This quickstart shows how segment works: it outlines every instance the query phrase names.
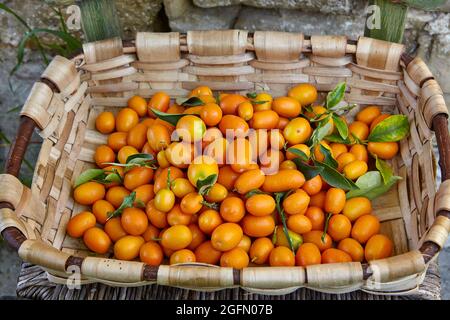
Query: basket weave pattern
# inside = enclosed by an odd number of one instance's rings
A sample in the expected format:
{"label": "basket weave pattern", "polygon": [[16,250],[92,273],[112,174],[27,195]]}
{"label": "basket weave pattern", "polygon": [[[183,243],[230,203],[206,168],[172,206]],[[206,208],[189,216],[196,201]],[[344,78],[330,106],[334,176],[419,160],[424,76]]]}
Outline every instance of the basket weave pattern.
{"label": "basket weave pattern", "polygon": [[[27,239],[18,250],[23,260],[43,267],[48,273],[49,280],[66,284],[68,266],[81,266],[82,283],[100,282],[116,286],[139,286],[152,283],[207,291],[237,287],[263,294],[285,294],[304,287],[324,292],[339,293],[361,290],[373,293],[402,294],[415,290],[422,281],[429,262],[418,249],[424,242],[430,242],[442,248],[450,230],[450,219],[443,215],[436,217],[437,212],[450,209],[450,182],[445,180],[436,191],[434,161],[432,148],[433,120],[437,115],[448,114],[441,89],[422,60],[417,58],[407,63],[402,59],[403,45],[361,37],[357,42],[348,41],[345,36],[313,36],[307,39],[301,33],[257,32],[251,35],[242,30],[194,31],[186,34],[170,33],[138,33],[131,46],[124,46],[119,38],[84,44],[83,54],[70,60],[57,56],[46,69],[41,80],[34,85],[21,113],[36,123],[44,140],[37,162],[31,189],[24,186],[11,174],[0,175],[0,201],[12,205],[0,209],[0,232],[15,226]],[[195,86],[208,85],[212,90],[246,92],[264,89],[274,95],[285,95],[289,87],[302,82],[311,82],[322,92],[328,91],[341,81],[347,82],[346,102],[363,105],[378,104],[386,113],[402,113],[408,116],[411,127],[410,135],[400,143],[400,155],[391,161],[395,174],[403,178],[390,191],[373,202],[374,212],[382,221],[381,232],[392,238],[396,256],[367,264],[347,263],[286,268],[250,267],[241,271],[200,264],[173,266],[150,267],[138,262],[127,262],[91,256],[82,241],[65,235],[66,224],[72,216],[88,208],[74,202],[71,194],[73,181],[84,170],[94,167],[93,157],[96,146],[107,143],[107,136],[95,131],[95,119],[102,110],[116,112],[135,94],[148,98],[157,91],[165,91],[172,97],[186,96]]]}

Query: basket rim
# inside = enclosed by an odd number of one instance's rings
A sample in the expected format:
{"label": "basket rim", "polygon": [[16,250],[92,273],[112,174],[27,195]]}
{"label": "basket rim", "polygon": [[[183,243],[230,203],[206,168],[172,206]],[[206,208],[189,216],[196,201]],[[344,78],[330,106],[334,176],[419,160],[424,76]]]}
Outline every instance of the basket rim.
{"label": "basket rim", "polygon": [[[16,138],[10,149],[7,162],[6,173],[11,175],[17,177],[20,167],[22,161],[33,131],[37,126],[36,122],[26,115],[21,117],[21,121]],[[439,163],[442,173],[442,183],[450,177],[450,136],[448,130],[448,120],[446,114],[437,114],[432,120],[432,128],[436,136],[440,159]],[[2,235],[9,245],[19,252],[23,244],[33,240],[27,240],[26,236],[16,227],[12,226],[6,228],[2,231]],[[438,254],[441,248],[435,242],[427,241],[422,244],[419,250],[426,266]],[[159,268],[143,264],[142,276],[142,280],[153,281],[157,281]],[[65,269],[71,266],[77,266],[81,268],[83,262],[86,258],[70,255],[65,262]],[[134,41],[123,41],[123,54],[131,54],[136,53],[135,39]],[[367,280],[374,274],[369,263],[360,263],[362,270],[363,280]],[[346,54],[354,54],[356,51],[356,44],[359,40],[347,40]],[[75,65],[77,69],[84,65],[84,54],[82,53],[73,57],[71,60]],[[241,286],[242,271],[238,270],[232,270],[233,284]],[[405,68],[415,59],[404,52],[401,56],[401,62]],[[306,53],[311,52],[311,44],[310,37],[305,36],[304,46],[301,51]],[[58,87],[51,81],[45,78],[39,80],[50,87],[53,92],[59,92]],[[437,216],[442,216],[450,219],[450,211],[442,210],[437,213]],[[8,208],[14,211],[14,206],[10,203],[2,202],[0,208]],[[247,51],[254,51],[251,40],[246,50]],[[427,81],[432,78],[426,78],[420,84],[420,88]],[[185,39],[186,34],[180,33],[180,39]],[[302,267],[288,267],[290,268],[297,269]],[[272,267],[258,267],[261,268],[268,268],[272,269]],[[247,38],[253,40],[253,37]]]}

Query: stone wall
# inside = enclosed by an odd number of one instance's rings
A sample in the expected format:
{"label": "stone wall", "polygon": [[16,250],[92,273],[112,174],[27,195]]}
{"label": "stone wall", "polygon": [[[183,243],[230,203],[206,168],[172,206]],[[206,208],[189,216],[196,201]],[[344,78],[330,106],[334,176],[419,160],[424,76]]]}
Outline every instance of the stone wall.
{"label": "stone wall", "polygon": [[[133,38],[136,31],[181,31],[205,29],[224,29],[233,28],[251,30],[274,30],[302,32],[306,34],[345,34],[354,39],[363,34],[365,19],[365,8],[368,1],[352,0],[110,0],[116,2],[125,38]],[[17,46],[26,30],[17,20],[0,10],[0,97],[0,130],[11,139],[17,128],[17,112],[4,113],[23,103],[32,85],[44,68],[42,61],[36,51],[27,50],[25,57],[26,65],[11,79],[14,91],[10,89],[8,82],[8,74],[15,64]],[[450,0],[440,10],[432,12],[410,9],[404,39],[408,52],[423,57],[439,81],[446,95],[447,102],[450,107]],[[57,28],[59,21],[51,6],[60,7],[64,13],[67,6],[74,4],[76,0],[8,0],[3,2],[20,14],[31,27]],[[0,165],[5,158],[8,148],[0,141]],[[31,153],[27,156],[32,162],[39,147],[38,143],[31,148]],[[82,39],[82,35],[79,30],[74,34]]]}

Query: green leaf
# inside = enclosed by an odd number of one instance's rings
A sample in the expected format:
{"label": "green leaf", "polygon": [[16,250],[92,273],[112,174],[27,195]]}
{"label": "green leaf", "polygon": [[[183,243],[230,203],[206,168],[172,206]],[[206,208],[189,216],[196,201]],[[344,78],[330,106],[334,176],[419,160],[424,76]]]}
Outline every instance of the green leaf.
{"label": "green leaf", "polygon": [[322,243],[325,243],[325,239],[328,229],[329,225],[329,221],[330,219],[333,215],[332,213],[328,213],[327,217],[326,218],[324,229],[321,237]]}
{"label": "green leaf", "polygon": [[337,168],[338,167],[338,163],[337,162],[333,157],[330,150],[325,147],[321,144],[319,144],[320,150],[321,152],[324,156],[324,160],[323,162],[333,168]]}
{"label": "green leaf", "polygon": [[135,164],[143,166],[153,164],[155,163],[155,159],[154,159],[153,155],[145,153],[140,153],[138,154],[134,154],[129,156],[126,161],[126,164]]}
{"label": "green leaf", "polygon": [[377,124],[369,135],[368,140],[370,142],[391,142],[400,141],[408,135],[409,131],[409,123],[408,119],[406,115],[392,115]]}
{"label": "green leaf", "polygon": [[346,194],[346,198],[348,199],[356,197],[363,196],[371,200],[372,200],[383,194],[389,190],[401,177],[396,176],[392,176],[387,183],[384,183],[380,171],[370,171],[365,174],[357,179],[356,184],[359,188],[359,190],[351,190]]}
{"label": "green leaf", "polygon": [[133,207],[136,197],[136,193],[134,190],[131,194],[125,197],[122,203],[115,211],[111,212],[108,213],[108,217],[107,220],[121,215],[124,209]]}
{"label": "green leaf", "polygon": [[388,165],[386,161],[380,159],[376,156],[375,155],[376,161],[376,167],[379,171],[382,177],[385,184],[387,184],[391,179],[393,175],[393,171],[392,168]]}
{"label": "green leaf", "polygon": [[117,172],[114,172],[107,174],[105,178],[104,177],[104,181],[108,183],[117,182],[122,182],[122,178],[119,173],[115,170]]}
{"label": "green leaf", "polygon": [[255,99],[257,97],[257,93],[255,92],[250,92],[246,94],[247,97],[251,99]]}
{"label": "green leaf", "polygon": [[288,195],[291,192],[278,192],[280,193],[275,193],[275,197],[276,205],[277,210],[282,222],[284,234],[288,241],[290,249],[295,253],[295,252],[292,240],[290,236],[288,228],[287,229],[286,217],[283,209],[281,203],[284,197]]}
{"label": "green leaf", "polygon": [[336,170],[325,163],[314,160],[314,164],[319,167],[323,167],[323,171],[321,172],[321,176],[329,185],[346,190],[351,190],[358,189],[358,187],[355,183],[348,179]]}
{"label": "green leaf", "polygon": [[323,170],[323,167],[315,166],[313,166],[301,161],[301,159],[297,158],[292,159],[292,160],[296,165],[298,170],[302,172],[305,177],[306,180],[309,180],[320,174]]}
{"label": "green leaf", "polygon": [[297,156],[300,160],[304,161],[308,161],[309,159],[307,155],[302,151],[296,148],[291,147],[286,150],[293,154]]}
{"label": "green leaf", "polygon": [[217,211],[221,208],[220,207],[219,203],[212,203],[204,200],[200,203],[206,207],[210,209],[212,209]]}
{"label": "green leaf", "polygon": [[188,114],[169,114],[158,110],[153,108],[151,108],[151,110],[158,118],[171,124],[175,127],[180,118],[187,115]]}
{"label": "green leaf", "polygon": [[264,100],[256,101],[252,100],[251,103],[254,105],[258,105],[263,104],[268,102],[270,101]]}
{"label": "green leaf", "polygon": [[349,131],[347,125],[344,120],[343,120],[338,116],[335,114],[332,115],[334,124],[338,131],[340,136],[343,138],[341,139],[347,139]]}
{"label": "green leaf", "polygon": [[267,193],[259,189],[253,189],[251,190],[245,194],[245,198],[247,198],[247,199],[253,196],[253,195],[262,194],[267,194]]}
{"label": "green leaf", "polygon": [[[324,138],[326,136],[327,136],[332,127],[332,124],[328,121],[324,122],[320,122],[319,126],[314,130],[310,140],[312,146],[318,145]],[[328,119],[328,116],[327,118],[324,119]]]}
{"label": "green leaf", "polygon": [[184,100],[178,100],[176,101],[177,103],[178,104],[185,107],[191,107],[200,106],[204,105],[204,102],[199,98],[194,96]]}
{"label": "green leaf", "polygon": [[198,192],[199,194],[204,195],[208,194],[208,193],[211,188],[216,182],[218,178],[218,176],[217,174],[213,174],[201,180],[197,180],[197,182],[196,186],[199,191]]}
{"label": "green leaf", "polygon": [[343,98],[345,93],[346,88],[346,84],[347,83],[343,82],[337,85],[333,90],[328,93],[326,100],[326,108],[328,109],[332,108],[338,104]]}
{"label": "green leaf", "polygon": [[104,170],[100,169],[88,169],[79,175],[75,181],[74,185],[74,189],[75,188],[83,184],[100,177],[105,175]]}
{"label": "green leaf", "polygon": [[344,139],[339,135],[332,133],[334,134],[328,135],[323,139],[330,142],[340,143],[344,144],[349,145],[352,143],[348,137],[345,139]]}

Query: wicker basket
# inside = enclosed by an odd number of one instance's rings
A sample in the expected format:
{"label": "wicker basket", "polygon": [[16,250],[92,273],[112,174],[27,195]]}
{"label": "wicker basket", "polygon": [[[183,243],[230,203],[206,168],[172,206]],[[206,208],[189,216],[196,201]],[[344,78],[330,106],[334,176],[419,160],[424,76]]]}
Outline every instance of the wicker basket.
{"label": "wicker basket", "polygon": [[[358,41],[348,41],[345,36],[318,36],[306,37],[299,33],[259,32],[252,34],[239,30],[221,31],[193,31],[186,34],[172,33],[138,33],[134,42],[126,46],[117,38],[83,45],[84,53],[70,60],[57,56],[34,85],[21,113],[22,123],[7,164],[7,174],[0,175],[0,230],[4,238],[15,248],[24,261],[41,266],[51,281],[66,284],[72,270],[81,270],[81,283],[99,282],[114,286],[141,286],[153,283],[205,291],[239,287],[262,294],[286,294],[303,287],[323,292],[340,293],[358,290],[380,294],[410,294],[422,282],[428,266],[445,243],[450,229],[450,181],[446,180],[450,175],[450,141],[447,126],[447,110],[441,90],[423,61],[418,58],[412,59],[403,54],[403,45],[361,37]],[[284,95],[292,85],[303,82],[313,83],[321,91],[329,91],[340,81],[346,81],[349,89],[345,99],[350,103],[380,105],[387,113],[402,113],[408,115],[411,126],[410,136],[400,143],[401,152],[392,162],[396,174],[404,178],[389,191],[373,202],[374,212],[382,222],[381,232],[391,237],[395,244],[395,257],[362,264],[357,262],[296,267],[251,267],[241,270],[198,264],[152,267],[140,262],[127,262],[101,257],[88,256],[88,251],[81,241],[66,236],[65,229],[70,217],[85,208],[73,202],[71,194],[73,180],[83,171],[92,166],[95,147],[106,142],[106,137],[95,130],[95,118],[102,110],[116,111],[125,105],[129,96],[138,94],[149,98],[154,92],[164,90],[172,97],[186,96],[189,90],[199,85],[207,85],[214,90],[245,92],[263,89],[277,95]],[[16,179],[30,136],[36,126],[44,140],[37,162],[31,189],[24,186]],[[443,182],[436,192],[432,141],[436,131]]]}

